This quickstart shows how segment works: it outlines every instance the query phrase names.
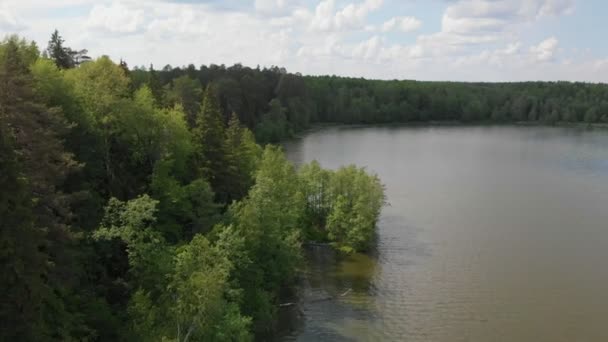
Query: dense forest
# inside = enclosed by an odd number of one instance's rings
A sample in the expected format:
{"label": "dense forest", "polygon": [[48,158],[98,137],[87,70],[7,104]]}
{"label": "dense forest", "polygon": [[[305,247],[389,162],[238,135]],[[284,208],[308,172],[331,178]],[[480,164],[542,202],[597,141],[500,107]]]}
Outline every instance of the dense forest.
{"label": "dense forest", "polygon": [[116,62],[105,56],[92,60],[84,49],[70,49],[56,31],[43,51],[34,43],[12,35],[0,43],[0,233],[3,300],[0,304],[0,340],[41,341],[51,340],[106,341],[243,341],[268,338],[273,332],[282,294],[295,282],[302,259],[301,245],[308,241],[326,242],[345,253],[369,250],[385,193],[378,177],[352,165],[329,171],[314,162],[297,168],[288,161],[279,147],[262,144],[277,143],[317,123],[386,123],[442,121],[483,122],[608,122],[608,86],[598,84],[537,82],[500,84],[365,80],[332,76],[314,77],[288,73],[285,69],[235,66],[139,67],[129,68],[125,60]]}
{"label": "dense forest", "polygon": [[[124,62],[115,63],[106,56],[93,60],[84,51],[66,48],[61,37],[56,31],[42,54],[36,44],[14,36],[0,42],[0,264],[1,270],[0,341],[246,341],[272,337],[281,297],[294,285],[302,260],[302,244],[308,241],[325,242],[345,253],[368,250],[374,235],[374,228],[385,198],[380,179],[353,165],[327,171],[314,162],[296,169],[277,146],[258,144],[252,131],[240,122],[245,119],[260,132],[274,132],[274,115],[286,115],[278,100],[263,103],[268,93],[258,99],[256,110],[227,103],[225,82],[201,82],[184,75],[164,84],[167,73],[129,71]],[[260,120],[245,114],[274,108],[278,111]]]}
{"label": "dense forest", "polygon": [[135,87],[146,83],[152,89],[156,100],[165,106],[181,103],[191,121],[198,111],[197,100],[205,86],[212,84],[216,89],[225,119],[237,112],[240,121],[254,131],[257,140],[261,142],[277,142],[314,124],[327,123],[352,124],[407,123],[438,121],[481,123],[502,123],[525,122],[543,124],[570,123],[608,123],[608,85],[602,84],[559,82],[487,83],[400,81],[371,80],[330,76],[305,76],[290,73],[279,67],[251,69],[238,64],[228,67],[221,65],[176,67],[166,66],[159,71],[151,67],[136,67],[130,73]]}

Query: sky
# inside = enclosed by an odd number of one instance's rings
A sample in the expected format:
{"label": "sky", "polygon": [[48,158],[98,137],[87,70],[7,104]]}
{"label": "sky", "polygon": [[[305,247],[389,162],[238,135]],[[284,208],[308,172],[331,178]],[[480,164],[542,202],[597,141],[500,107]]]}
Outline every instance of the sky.
{"label": "sky", "polygon": [[247,66],[281,66],[292,72],[316,75],[323,74],[382,79],[446,80],[453,81],[502,81],[561,80],[595,82],[608,82],[608,44],[605,39],[608,29],[604,19],[608,9],[608,1],[602,0],[144,0],[0,0],[0,37],[14,33],[37,42],[44,49],[53,30],[57,28],[69,47],[76,49],[88,49],[91,56],[108,55],[115,60],[124,59],[130,66],[151,65],[161,68],[168,64],[174,66],[242,63]]}

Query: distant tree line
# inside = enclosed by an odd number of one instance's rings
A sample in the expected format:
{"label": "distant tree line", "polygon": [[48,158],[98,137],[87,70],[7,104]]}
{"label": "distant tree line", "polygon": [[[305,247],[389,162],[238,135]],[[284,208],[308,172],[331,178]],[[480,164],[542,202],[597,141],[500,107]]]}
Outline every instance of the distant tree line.
{"label": "distant tree line", "polygon": [[401,81],[393,80],[386,81],[332,76],[305,76],[289,73],[284,68],[249,68],[238,64],[228,67],[223,65],[195,66],[191,64],[186,67],[172,67],[168,65],[161,69],[137,67],[130,72],[135,88],[145,83],[151,88],[157,102],[162,106],[171,106],[177,103],[182,104],[191,122],[198,109],[197,100],[205,86],[212,84],[219,97],[221,110],[226,121],[232,113],[237,113],[239,120],[252,130],[259,142],[277,142],[314,124],[323,123],[361,124],[449,121],[484,123],[503,123],[524,122],[544,124],[567,123],[608,123],[608,85],[602,84],[558,82],[482,83]]}

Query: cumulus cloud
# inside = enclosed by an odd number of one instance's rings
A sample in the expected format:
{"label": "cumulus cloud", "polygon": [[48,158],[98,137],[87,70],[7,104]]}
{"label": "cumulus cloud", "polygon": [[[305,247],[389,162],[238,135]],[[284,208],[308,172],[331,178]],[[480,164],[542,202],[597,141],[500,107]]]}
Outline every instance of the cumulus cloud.
{"label": "cumulus cloud", "polygon": [[125,3],[120,1],[114,1],[110,6],[102,5],[95,5],[90,12],[86,26],[91,29],[102,31],[107,33],[122,34],[131,34],[141,32],[144,28],[145,21],[144,10],[134,6],[129,6]]}
{"label": "cumulus cloud", "polygon": [[155,16],[146,27],[147,35],[160,40],[179,39],[190,39],[208,34],[211,32],[208,21],[203,9],[189,5],[185,6],[172,6],[155,10],[162,12]]}
{"label": "cumulus cloud", "polygon": [[409,16],[404,17],[395,17],[388,20],[383,23],[382,28],[382,32],[387,32],[397,30],[408,33],[408,32],[412,32],[417,30],[421,27],[422,23],[419,19]]}
{"label": "cumulus cloud", "polygon": [[544,62],[549,61],[553,59],[556,53],[558,46],[558,41],[555,37],[551,37],[539,43],[538,45],[530,47],[530,51],[533,55],[536,60],[540,62]]}
{"label": "cumulus cloud", "polygon": [[[0,0],[0,32],[15,32],[20,28],[26,37],[36,39],[41,46],[45,45],[52,28],[58,28],[70,46],[86,47],[94,54],[108,54],[115,58],[123,58],[131,65],[149,64],[160,65],[242,63],[246,65],[278,65],[307,74],[334,74],[380,78],[400,78],[458,80],[597,79],[608,80],[608,59],[604,56],[595,57],[588,53],[571,53],[560,48],[561,37],[557,36],[530,44],[524,35],[527,30],[539,31],[546,17],[574,14],[574,0],[446,0],[444,10],[434,14],[441,24],[440,29],[415,36],[386,33],[416,32],[423,25],[415,12],[403,13],[388,7],[380,0],[150,0],[58,0],[43,2],[32,0]],[[69,19],[64,18],[62,8],[70,8]],[[420,0],[415,6],[426,6]]]}
{"label": "cumulus cloud", "polygon": [[309,26],[314,30],[323,31],[338,31],[348,29],[353,29],[365,27],[365,19],[370,13],[381,7],[383,0],[365,0],[359,3],[350,3],[341,9],[336,10],[335,0],[322,0],[316,7]]}
{"label": "cumulus cloud", "polygon": [[442,19],[442,31],[464,34],[474,34],[479,32],[498,31],[502,31],[510,27],[533,21],[546,16],[556,16],[571,13],[574,5],[572,0],[458,0],[452,4],[446,9]]}
{"label": "cumulus cloud", "polygon": [[[475,50],[475,47],[487,44],[497,44],[517,35],[517,31],[522,25],[532,23],[541,19],[546,16],[564,15],[572,12],[573,6],[573,0],[457,0],[450,3],[443,12],[441,30],[435,33],[422,35],[417,38],[417,44],[426,56],[455,56],[459,58],[470,50]],[[549,60],[555,52],[547,50],[543,53],[538,52],[538,59]],[[476,53],[470,55],[480,57]],[[485,54],[489,56],[488,49]]]}
{"label": "cumulus cloud", "polygon": [[355,46],[352,52],[352,56],[356,58],[361,58],[365,60],[375,59],[376,58],[381,47],[382,41],[381,43],[381,38],[377,36],[374,36],[360,43]]}

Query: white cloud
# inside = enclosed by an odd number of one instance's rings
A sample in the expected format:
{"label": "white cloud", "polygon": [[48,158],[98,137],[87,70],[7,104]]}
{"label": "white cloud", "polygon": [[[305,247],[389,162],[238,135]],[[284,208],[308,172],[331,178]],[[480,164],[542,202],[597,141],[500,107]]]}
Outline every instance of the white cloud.
{"label": "white cloud", "polygon": [[[443,14],[441,31],[431,34],[420,35],[417,39],[417,46],[424,56],[437,57],[444,57],[453,56],[458,58],[469,55],[478,57],[476,48],[488,44],[496,44],[513,39],[519,35],[518,31],[526,24],[530,24],[537,21],[545,16],[553,15],[561,15],[572,13],[573,0],[457,0],[448,5]],[[546,60],[551,59],[556,52],[547,49],[537,53],[537,60],[541,59]]]}
{"label": "white cloud", "polygon": [[422,23],[419,19],[414,17],[408,16],[406,17],[394,17],[383,23],[382,27],[382,31],[385,32],[396,30],[399,30],[406,33],[416,31],[421,27]]}
{"label": "white cloud", "polygon": [[341,9],[336,11],[335,0],[322,0],[316,7],[310,23],[310,28],[314,30],[323,31],[337,31],[349,29],[356,29],[365,27],[365,19],[370,13],[381,7],[383,0],[365,0],[359,3],[350,3]]}
{"label": "white cloud", "polygon": [[92,29],[99,30],[106,33],[123,34],[132,34],[143,30],[145,21],[144,10],[134,6],[129,6],[123,1],[114,1],[110,6],[102,5],[95,5],[90,12],[86,27]]}
{"label": "white cloud", "polygon": [[[123,58],[132,66],[152,63],[156,66],[194,64],[230,64],[241,62],[246,65],[278,65],[307,74],[332,74],[378,78],[401,78],[435,80],[467,80],[506,81],[535,79],[608,80],[608,58],[588,52],[581,45],[578,53],[561,49],[561,37],[555,36],[541,42],[525,43],[525,34],[531,30],[538,34],[547,16],[559,16],[573,13],[574,0],[450,0],[444,11],[434,14],[441,24],[439,30],[418,35],[410,42],[411,35],[384,34],[390,32],[413,32],[423,25],[418,18],[383,6],[382,0],[258,0],[251,1],[228,0],[57,0],[44,2],[33,0],[0,0],[0,32],[22,27],[22,34],[44,46],[55,26],[64,37],[68,46],[89,49],[93,55],[107,54],[116,59]],[[419,0],[415,6],[425,6]]]}
{"label": "white cloud", "polygon": [[5,6],[5,7],[15,11],[19,11],[36,10],[41,11],[49,9],[70,8],[70,7],[79,6],[97,3],[100,1],[98,0],[58,0],[48,1],[26,0],[1,0],[0,7]]}
{"label": "white cloud", "polygon": [[147,31],[146,34],[158,40],[191,39],[211,33],[210,26],[203,9],[189,6],[166,6],[162,8],[153,9],[159,13],[154,15],[154,19],[146,26]]}
{"label": "white cloud", "polygon": [[544,62],[549,61],[553,59],[556,53],[558,46],[558,40],[554,37],[550,37],[537,45],[530,48],[530,52],[532,53],[536,60],[540,62]]}
{"label": "white cloud", "polygon": [[0,5],[0,34],[14,33],[25,29],[25,26],[21,19],[16,16],[7,5]]}
{"label": "white cloud", "polygon": [[356,58],[361,58],[365,60],[375,59],[377,56],[382,44],[380,37],[374,36],[360,43],[355,46],[352,52],[352,56]]}
{"label": "white cloud", "polygon": [[443,31],[464,34],[474,34],[480,32],[492,31],[496,32],[505,30],[511,27],[534,21],[545,16],[555,16],[567,14],[573,11],[573,0],[458,0],[452,4],[446,9],[442,19],[442,27]]}

